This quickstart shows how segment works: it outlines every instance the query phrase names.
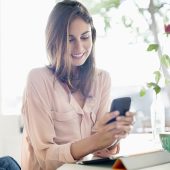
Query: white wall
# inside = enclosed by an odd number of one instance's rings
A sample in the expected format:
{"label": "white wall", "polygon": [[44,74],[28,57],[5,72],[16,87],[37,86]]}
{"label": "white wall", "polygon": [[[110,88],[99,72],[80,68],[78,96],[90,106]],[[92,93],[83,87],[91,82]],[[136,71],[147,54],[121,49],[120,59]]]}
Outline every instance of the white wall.
{"label": "white wall", "polygon": [[5,156],[7,155],[11,156],[20,164],[21,143],[21,139],[22,135],[20,132],[20,116],[16,115],[0,115],[0,158],[1,156]]}

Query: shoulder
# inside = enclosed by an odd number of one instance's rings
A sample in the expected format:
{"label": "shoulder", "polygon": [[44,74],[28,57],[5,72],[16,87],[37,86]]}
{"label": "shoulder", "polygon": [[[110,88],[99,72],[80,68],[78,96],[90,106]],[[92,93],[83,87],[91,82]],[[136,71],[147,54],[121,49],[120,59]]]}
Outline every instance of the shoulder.
{"label": "shoulder", "polygon": [[110,81],[111,78],[109,72],[108,72],[105,70],[100,69],[96,69],[96,73],[95,74],[97,79],[108,81]]}
{"label": "shoulder", "polygon": [[50,70],[46,67],[41,67],[37,68],[33,68],[32,71],[31,69],[28,75],[28,77],[32,78],[45,77],[51,74],[52,74]]}
{"label": "shoulder", "polygon": [[35,68],[31,70],[30,71],[28,74],[26,83],[25,87],[24,96],[24,102],[27,100],[31,102],[33,101],[37,104],[36,102],[43,105],[44,108],[48,108],[52,106],[50,106],[51,96],[51,92],[53,92],[53,83],[52,79],[53,75],[50,70],[46,67],[42,67],[40,68]]}
{"label": "shoulder", "polygon": [[50,70],[46,67],[41,67],[39,68],[35,68],[31,70],[30,71],[28,74],[27,81],[27,85],[29,85],[30,84],[38,87],[43,85],[44,83],[46,84],[50,82],[51,83],[54,77],[54,76]]}
{"label": "shoulder", "polygon": [[41,67],[39,68],[35,68],[31,70],[30,71],[28,74],[28,80],[33,81],[39,81],[44,79],[51,78],[53,75],[50,70],[46,67]]}

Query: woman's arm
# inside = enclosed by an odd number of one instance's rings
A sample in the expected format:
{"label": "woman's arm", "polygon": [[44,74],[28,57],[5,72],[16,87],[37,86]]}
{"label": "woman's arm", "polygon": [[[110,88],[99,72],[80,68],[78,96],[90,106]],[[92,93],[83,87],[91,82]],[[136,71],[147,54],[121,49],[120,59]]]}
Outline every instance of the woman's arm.
{"label": "woman's arm", "polygon": [[107,124],[108,120],[110,120],[110,118],[117,115],[119,113],[117,112],[112,112],[110,113],[105,115],[101,118],[101,122],[103,122],[100,127],[98,125],[98,130],[92,135],[86,138],[71,144],[71,153],[75,160],[76,159],[77,160],[90,153],[94,152],[99,151],[98,156],[100,155],[105,157],[110,155],[115,154],[115,150],[117,153],[119,150],[119,144],[115,145],[117,147],[111,146],[112,144],[115,140],[119,140],[126,137],[128,135],[132,128],[132,126],[134,119],[134,113],[128,112],[126,113],[126,117],[119,117],[116,119],[118,120],[113,123]]}
{"label": "woman's arm", "polygon": [[[102,126],[101,127],[100,129],[90,136],[79,141],[77,141],[71,144],[71,153],[75,160],[76,158],[76,160],[80,159],[90,153],[96,152],[96,151],[104,149],[112,145],[112,144],[116,139],[117,131],[117,123],[113,123],[111,124],[106,124]],[[106,122],[117,113],[111,113],[113,114],[108,114],[106,119],[105,117],[105,120]]]}

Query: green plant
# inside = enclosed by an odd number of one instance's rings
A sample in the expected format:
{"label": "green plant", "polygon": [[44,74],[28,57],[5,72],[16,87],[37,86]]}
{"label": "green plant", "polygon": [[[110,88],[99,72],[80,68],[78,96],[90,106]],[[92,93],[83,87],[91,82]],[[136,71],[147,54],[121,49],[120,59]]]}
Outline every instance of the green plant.
{"label": "green plant", "polygon": [[[162,23],[170,23],[170,5],[168,1],[152,0],[148,0],[147,3],[142,3],[142,1],[132,0],[133,6],[140,16],[140,21],[135,19],[136,16],[132,15],[131,16],[131,12],[127,13],[119,13],[119,17],[122,21],[122,23],[127,29],[135,39],[131,39],[129,43],[133,44],[140,42],[141,39],[143,42],[149,44],[147,50],[149,52],[155,52],[155,56],[159,58],[160,64],[159,68],[153,72],[154,80],[147,83],[147,88],[152,88],[156,94],[156,95],[160,92],[162,87],[170,82],[170,72],[168,72],[170,65],[170,58],[168,54],[164,54],[163,46],[159,39],[159,35],[163,33],[161,27]],[[131,3],[123,0],[104,0],[92,1],[94,2],[89,4],[90,0],[83,0],[86,1],[89,7],[92,14],[99,15],[103,18],[105,29],[106,32],[111,26],[111,17],[110,12],[116,9],[118,10],[124,3]],[[164,29],[167,36],[167,38],[170,33],[170,24],[165,25]],[[140,90],[140,96],[144,96],[146,92],[146,86]],[[142,27],[141,25],[142,22]]]}
{"label": "green plant", "polygon": [[[156,95],[161,91],[161,79],[163,79],[163,85],[166,85],[170,83],[170,79],[169,78],[165,72],[166,71],[170,68],[170,56],[167,54],[162,54],[161,56],[157,56],[159,57],[160,65],[158,69],[159,70],[157,70],[153,72],[154,76],[154,81],[148,82],[147,85],[148,88],[152,88],[155,91]],[[161,50],[161,51],[163,50],[159,48],[164,48],[163,47],[163,46],[161,47],[160,44],[149,44],[148,49],[147,47],[147,51],[151,52],[153,51],[157,52],[158,55],[159,53],[158,54],[159,51],[157,50]],[[167,36],[167,38],[170,34],[170,23],[169,25],[165,25],[164,27],[165,33]],[[143,87],[140,92],[140,96],[144,96],[146,92],[146,88]]]}

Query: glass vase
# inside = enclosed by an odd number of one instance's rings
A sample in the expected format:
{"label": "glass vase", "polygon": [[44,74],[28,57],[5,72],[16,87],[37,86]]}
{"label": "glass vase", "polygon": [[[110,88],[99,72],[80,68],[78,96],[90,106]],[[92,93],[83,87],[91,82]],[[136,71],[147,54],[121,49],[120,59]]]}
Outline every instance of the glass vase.
{"label": "glass vase", "polygon": [[165,132],[165,109],[163,101],[161,97],[161,94],[153,94],[153,101],[151,105],[151,125],[153,137],[154,140],[159,140],[159,133],[164,132]]}

